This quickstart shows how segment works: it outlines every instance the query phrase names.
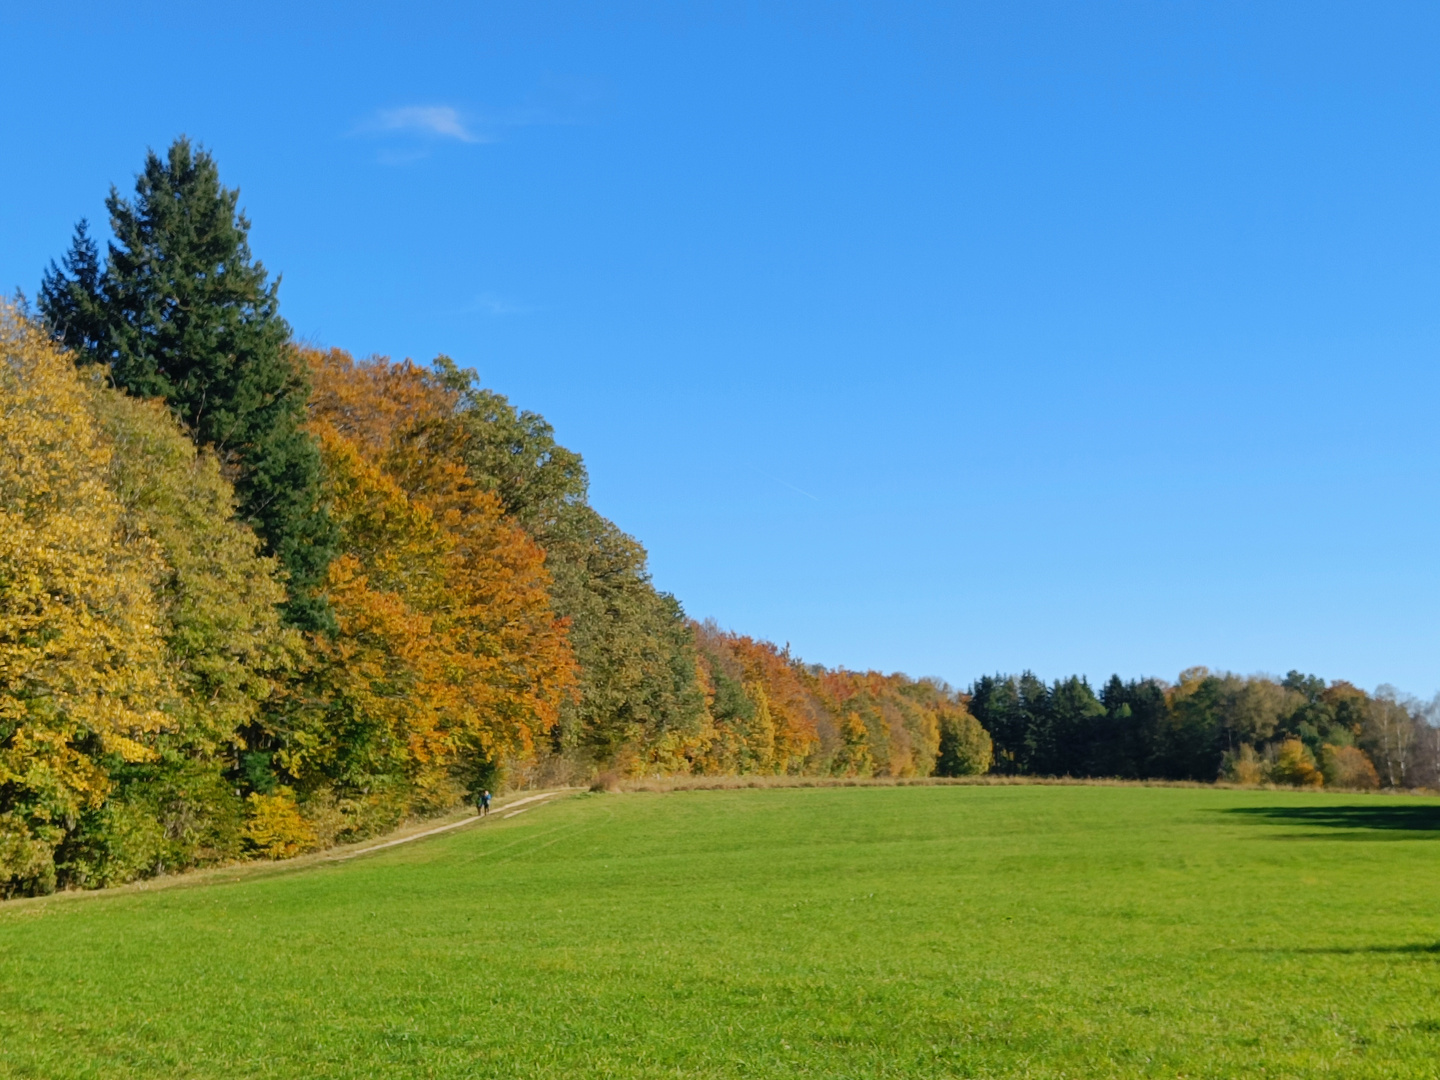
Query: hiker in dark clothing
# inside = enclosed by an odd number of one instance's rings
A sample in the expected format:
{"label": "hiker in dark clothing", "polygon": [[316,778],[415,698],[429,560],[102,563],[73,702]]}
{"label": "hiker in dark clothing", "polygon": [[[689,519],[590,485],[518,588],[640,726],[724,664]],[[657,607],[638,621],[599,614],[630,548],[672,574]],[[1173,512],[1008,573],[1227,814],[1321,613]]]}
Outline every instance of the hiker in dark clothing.
{"label": "hiker in dark clothing", "polygon": [[491,794],[488,789],[482,791],[479,797],[478,804],[478,809],[481,816],[488,815],[491,798]]}

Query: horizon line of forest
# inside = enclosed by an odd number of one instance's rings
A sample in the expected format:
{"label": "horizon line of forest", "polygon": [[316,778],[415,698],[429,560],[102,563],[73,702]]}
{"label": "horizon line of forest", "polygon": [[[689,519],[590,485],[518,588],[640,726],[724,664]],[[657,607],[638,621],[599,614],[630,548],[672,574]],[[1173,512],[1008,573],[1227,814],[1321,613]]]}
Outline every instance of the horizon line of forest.
{"label": "horizon line of forest", "polygon": [[1113,677],[1097,692],[1080,676],[1047,683],[1030,674],[981,676],[963,693],[938,680],[808,665],[776,645],[695,621],[650,579],[644,547],[588,504],[586,467],[538,414],[518,409],[443,355],[427,366],[299,345],[279,312],[278,285],[248,248],[249,223],[210,154],[181,137],[161,156],[149,153],[129,200],[112,187],[104,256],[81,220],[69,251],[46,271],[33,308],[21,296],[0,315],[0,897],[98,886],[246,858],[279,858],[379,833],[410,817],[448,810],[489,787],[586,783],[598,774],[1017,775],[1216,781],[1359,789],[1440,786],[1440,729],[1429,706],[1292,671],[1284,679],[1187,670],[1174,682]]}

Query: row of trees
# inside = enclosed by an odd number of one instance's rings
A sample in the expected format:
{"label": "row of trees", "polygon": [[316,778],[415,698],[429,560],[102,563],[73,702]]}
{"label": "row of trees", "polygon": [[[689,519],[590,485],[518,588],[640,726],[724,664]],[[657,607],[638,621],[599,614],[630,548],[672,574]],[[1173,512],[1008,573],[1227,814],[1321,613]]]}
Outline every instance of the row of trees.
{"label": "row of trees", "polygon": [[805,665],[771,643],[720,631],[712,622],[694,627],[709,708],[708,721],[684,759],[654,763],[691,772],[911,776],[959,776],[986,773],[992,762],[991,738],[966,709],[964,697],[938,681]]}
{"label": "row of trees", "polygon": [[1434,733],[1394,699],[1294,675],[1281,682],[1186,672],[1177,685],[1112,680],[1097,697],[1080,678],[1047,685],[1031,676],[983,678],[964,694],[939,682],[810,666],[772,644],[695,623],[649,579],[645,549],[588,505],[585,465],[537,414],[520,411],[443,356],[428,367],[299,346],[279,313],[278,286],[248,249],[248,224],[209,155],[180,139],[163,158],[150,154],[130,200],[112,189],[107,204],[113,237],[103,256],[82,221],[69,253],[45,275],[34,314],[21,305],[0,310],[0,895],[100,884],[246,857],[278,857],[375,833],[408,816],[450,807],[485,786],[586,781],[597,772],[958,776],[988,772],[1404,785],[1432,776]]}
{"label": "row of trees", "polygon": [[45,274],[35,314],[17,306],[0,311],[0,741],[0,894],[102,884],[253,855],[280,856],[370,834],[410,815],[450,806],[485,785],[583,780],[601,769],[888,772],[985,769],[989,743],[952,692],[930,684],[808,669],[772,647],[697,627],[648,578],[645,549],[588,505],[585,467],[538,415],[517,410],[443,356],[429,367],[297,346],[278,309],[278,286],[248,249],[248,223],[209,155],[180,139],[163,158],[150,154],[130,199],[112,189],[107,204],[113,238],[103,255],[82,221],[70,251]]}
{"label": "row of trees", "polygon": [[982,677],[972,686],[967,706],[995,740],[995,771],[1015,775],[1141,778],[1212,781],[1219,777],[1240,783],[1325,784],[1349,788],[1440,786],[1440,735],[1425,704],[1402,700],[1385,687],[1372,696],[1344,681],[1331,682],[1292,670],[1284,679],[1216,673],[1199,666],[1182,672],[1174,685],[1154,679],[1124,681],[1114,675],[1097,695],[1083,678],[1073,677],[1048,684],[1032,675]]}

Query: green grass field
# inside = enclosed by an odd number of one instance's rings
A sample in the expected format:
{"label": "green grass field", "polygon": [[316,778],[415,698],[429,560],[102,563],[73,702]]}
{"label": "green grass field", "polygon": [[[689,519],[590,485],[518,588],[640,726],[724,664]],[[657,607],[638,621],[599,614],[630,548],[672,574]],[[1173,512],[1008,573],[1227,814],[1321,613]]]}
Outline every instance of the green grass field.
{"label": "green grass field", "polygon": [[1440,1073],[1440,800],[1136,787],[1018,786],[790,789],[568,796],[526,812],[344,863],[244,872],[180,887],[0,905],[0,1075],[18,1077],[1261,1076],[1433,1077]]}

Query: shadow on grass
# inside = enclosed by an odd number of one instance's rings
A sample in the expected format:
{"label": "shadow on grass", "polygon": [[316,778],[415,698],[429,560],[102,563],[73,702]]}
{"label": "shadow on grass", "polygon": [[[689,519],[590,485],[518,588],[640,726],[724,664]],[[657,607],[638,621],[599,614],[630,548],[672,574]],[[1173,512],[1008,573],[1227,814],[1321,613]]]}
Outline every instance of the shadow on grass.
{"label": "shadow on grass", "polygon": [[1302,955],[1366,955],[1403,954],[1440,955],[1440,941],[1431,943],[1415,943],[1400,945],[1383,945],[1336,947],[1308,947],[1270,950],[1277,952],[1283,952]]}
{"label": "shadow on grass", "polygon": [[1238,951],[1276,956],[1407,956],[1440,958],[1440,942],[1389,945],[1310,947],[1288,947],[1246,948]]}
{"label": "shadow on grass", "polygon": [[[1391,804],[1387,805],[1296,806],[1235,807],[1222,812],[1260,823],[1303,825],[1330,829],[1379,831],[1392,834],[1401,833],[1409,836],[1387,836],[1393,839],[1416,838],[1440,839],[1440,805],[1426,804]],[[1326,836],[1325,832],[1302,834],[1311,837]]]}

